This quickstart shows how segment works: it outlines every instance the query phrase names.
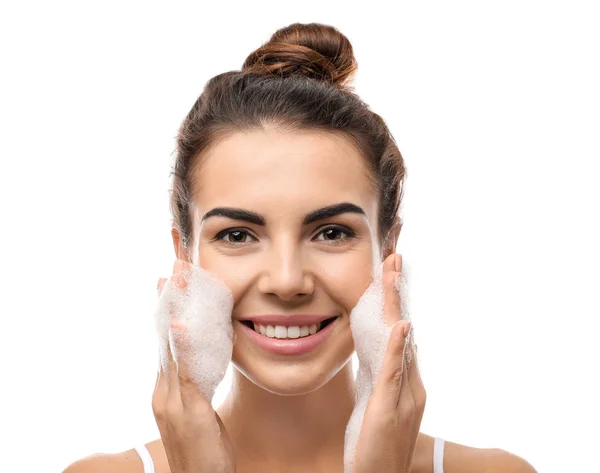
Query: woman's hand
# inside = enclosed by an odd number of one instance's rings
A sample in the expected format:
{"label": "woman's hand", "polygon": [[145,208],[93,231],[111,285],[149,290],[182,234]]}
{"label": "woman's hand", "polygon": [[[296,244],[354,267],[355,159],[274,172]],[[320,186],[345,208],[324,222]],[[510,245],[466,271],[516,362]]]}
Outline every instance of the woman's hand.
{"label": "woman's hand", "polygon": [[[152,408],[161,436],[170,467],[171,473],[235,473],[235,460],[231,443],[221,420],[212,407],[210,399],[205,399],[193,382],[187,359],[177,354],[184,352],[179,345],[185,343],[186,329],[182,324],[174,321],[171,313],[170,338],[167,350],[168,356],[168,368],[166,374],[160,366],[152,401]],[[175,264],[170,284],[175,284],[185,290],[186,280],[181,274],[182,270],[189,269],[189,264],[178,259]],[[160,296],[166,279],[159,279],[158,290]],[[179,359],[173,360],[173,351]]]}
{"label": "woman's hand", "polygon": [[395,278],[401,271],[401,258],[399,268],[395,268],[394,261],[395,255],[390,255],[383,265],[383,280],[385,297],[384,310],[385,319],[394,323],[381,369],[366,409],[355,452],[353,473],[371,473],[375,472],[396,473],[410,473],[415,447],[426,402],[426,392],[418,370],[417,361],[411,344],[407,344],[404,332],[409,333],[411,322],[401,319],[401,303],[399,293],[395,286]]}

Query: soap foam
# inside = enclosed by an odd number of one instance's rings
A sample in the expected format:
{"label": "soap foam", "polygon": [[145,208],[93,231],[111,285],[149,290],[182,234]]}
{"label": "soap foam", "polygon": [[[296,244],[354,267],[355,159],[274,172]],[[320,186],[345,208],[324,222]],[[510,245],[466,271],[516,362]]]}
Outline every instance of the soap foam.
{"label": "soap foam", "polygon": [[[159,339],[160,362],[164,372],[168,371],[167,348],[169,344],[176,366],[179,359],[185,362],[193,381],[205,399],[211,402],[217,387],[224,377],[232,355],[234,339],[234,333],[231,317],[234,300],[231,292],[227,286],[218,280],[210,273],[199,266],[191,265],[190,269],[185,269],[181,273],[187,283],[187,288],[181,289],[168,278],[164,285],[155,314],[156,329]],[[171,328],[171,322],[176,326]]]}
{"label": "soap foam", "polygon": [[[349,473],[353,470],[354,456],[365,412],[382,366],[392,328],[386,323],[383,312],[385,296],[383,284],[383,262],[379,267],[375,272],[374,279],[365,291],[350,314],[350,325],[359,363],[356,381],[356,396],[355,405],[345,431],[344,452],[344,472]],[[403,270],[394,281],[394,287],[399,292],[401,299],[401,320],[409,320],[406,281],[406,272],[403,265]],[[412,324],[406,341],[405,358],[405,367],[409,365],[411,356],[408,347],[413,345],[413,327]]]}
{"label": "soap foam", "polygon": [[[234,338],[231,316],[233,305],[233,297],[229,289],[211,274],[200,267],[197,236],[200,228],[194,225],[197,231],[193,232],[191,250],[192,269],[183,272],[188,288],[183,292],[169,280],[165,282],[156,313],[156,326],[159,338],[160,361],[166,373],[167,367],[166,351],[169,343],[172,353],[176,354],[174,347],[179,347],[179,353],[188,365],[194,381],[206,399],[211,401],[217,387],[224,377],[232,355]],[[350,313],[350,325],[359,364],[356,382],[356,396],[355,405],[345,431],[344,450],[344,473],[352,471],[355,450],[367,405],[381,369],[391,330],[384,318],[383,263],[374,265],[374,278]],[[400,319],[409,321],[407,285],[407,267],[403,262],[403,270],[393,283],[401,298]],[[406,341],[405,368],[411,362],[411,352],[407,347],[414,347],[414,329],[412,325]],[[173,320],[187,328],[187,333],[170,330],[170,312],[174,313]],[[193,222],[198,223],[198,209],[192,208]],[[378,254],[374,253],[374,261],[378,261]]]}

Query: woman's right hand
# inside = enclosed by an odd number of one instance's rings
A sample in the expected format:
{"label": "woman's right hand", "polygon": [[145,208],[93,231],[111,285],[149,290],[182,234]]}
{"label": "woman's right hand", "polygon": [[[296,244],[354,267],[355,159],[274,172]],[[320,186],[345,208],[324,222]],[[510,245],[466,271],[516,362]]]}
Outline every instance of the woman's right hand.
{"label": "woman's right hand", "polygon": [[[170,330],[173,334],[168,345],[168,368],[166,374],[160,366],[152,401],[152,408],[165,450],[171,473],[234,473],[236,468],[232,445],[220,417],[212,408],[211,401],[204,398],[193,382],[184,357],[179,357],[176,365],[171,352],[181,353],[177,346],[181,336],[185,336],[185,327],[171,319]],[[175,268],[169,284],[177,284],[182,290],[187,282]],[[158,285],[158,292],[160,297],[166,279],[160,278]],[[172,352],[171,342],[176,344]]]}

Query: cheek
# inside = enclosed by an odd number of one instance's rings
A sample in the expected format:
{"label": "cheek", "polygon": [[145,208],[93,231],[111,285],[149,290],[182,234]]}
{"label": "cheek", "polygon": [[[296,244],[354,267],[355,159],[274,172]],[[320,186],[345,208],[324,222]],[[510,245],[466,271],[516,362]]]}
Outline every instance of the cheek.
{"label": "cheek", "polygon": [[[329,295],[337,300],[348,314],[356,304],[373,279],[372,256],[369,245],[363,249],[345,254],[320,254],[314,257],[317,259],[308,261],[306,265],[311,266],[316,285],[322,287]],[[201,245],[200,250],[200,266],[211,273],[228,287],[232,293],[236,304],[247,290],[250,283],[255,280],[260,267],[261,256],[254,257],[225,257],[221,254]]]}
{"label": "cheek", "polygon": [[237,294],[243,290],[244,284],[250,276],[247,270],[240,266],[241,261],[234,258],[226,258],[222,255],[216,253],[209,248],[204,248],[200,245],[199,260],[199,264],[201,268],[209,272],[228,287],[237,302]]}
{"label": "cheek", "polygon": [[369,285],[373,279],[373,259],[370,245],[364,245],[344,254],[332,254],[327,256],[321,255],[315,265],[315,278],[318,278],[317,284],[321,285],[330,295],[340,301],[345,308],[352,308]]}
{"label": "cheek", "polygon": [[372,282],[372,278],[356,278],[343,287],[342,292],[338,293],[341,295],[339,299],[345,311],[345,315],[349,316],[351,311],[354,309],[358,302]]}
{"label": "cheek", "polygon": [[370,262],[363,266],[349,268],[346,272],[342,272],[329,282],[328,286],[331,293],[336,295],[336,299],[340,302],[348,315],[358,302],[373,280],[372,268]]}

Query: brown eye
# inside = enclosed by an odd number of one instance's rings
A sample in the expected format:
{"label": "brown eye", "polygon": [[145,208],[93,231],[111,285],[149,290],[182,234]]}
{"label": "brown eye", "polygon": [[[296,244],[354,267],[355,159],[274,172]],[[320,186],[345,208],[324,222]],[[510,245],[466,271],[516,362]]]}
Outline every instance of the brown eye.
{"label": "brown eye", "polygon": [[[238,228],[222,230],[214,239],[222,242],[229,246],[241,246],[250,242],[248,238],[256,239],[246,230]],[[329,226],[320,231],[318,235],[322,235],[325,237],[322,241],[328,242],[328,244],[335,245],[341,244],[346,242],[351,238],[356,237],[356,234],[351,230],[347,228],[339,226]],[[228,236],[228,240],[224,238]]]}
{"label": "brown eye", "polygon": [[[357,235],[352,231],[343,227],[337,226],[331,226],[320,231],[319,235],[324,235],[325,239],[320,241],[332,242],[334,244],[338,244],[343,243]],[[346,236],[343,238],[337,238],[335,237],[341,234]]]}
{"label": "brown eye", "polygon": [[[230,246],[240,246],[247,242],[247,237],[251,236],[247,231],[240,229],[228,229],[219,233],[215,238],[215,240],[221,240],[226,244]],[[229,237],[229,240],[224,239],[225,236]]]}

